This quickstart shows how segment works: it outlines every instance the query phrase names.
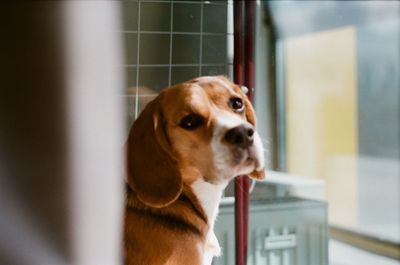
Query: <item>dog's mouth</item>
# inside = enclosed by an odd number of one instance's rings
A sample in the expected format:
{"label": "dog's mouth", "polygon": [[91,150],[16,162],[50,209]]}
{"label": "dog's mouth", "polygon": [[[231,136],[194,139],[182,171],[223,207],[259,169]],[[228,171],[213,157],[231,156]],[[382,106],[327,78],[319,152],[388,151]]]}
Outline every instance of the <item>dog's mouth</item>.
{"label": "dog's mouth", "polygon": [[250,155],[250,148],[246,148],[246,149],[235,147],[232,151],[232,165],[237,165],[248,164],[252,159],[252,157]]}
{"label": "dog's mouth", "polygon": [[232,152],[232,163],[231,163],[233,167],[244,168],[251,168],[251,170],[255,170],[262,169],[262,163],[260,160],[257,155],[256,147],[253,145],[248,148],[244,149],[240,148],[235,148]]}
{"label": "dog's mouth", "polygon": [[264,163],[263,150],[262,146],[261,141],[257,134],[255,134],[254,143],[246,148],[235,147],[231,149],[232,153],[231,160],[231,166],[233,169],[241,174],[248,174],[254,171],[260,171],[264,169]]}

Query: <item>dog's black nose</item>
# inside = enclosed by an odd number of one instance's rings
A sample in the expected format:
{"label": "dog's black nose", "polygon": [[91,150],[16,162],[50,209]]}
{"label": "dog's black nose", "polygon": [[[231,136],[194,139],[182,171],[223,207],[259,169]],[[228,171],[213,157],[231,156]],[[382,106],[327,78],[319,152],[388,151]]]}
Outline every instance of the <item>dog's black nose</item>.
{"label": "dog's black nose", "polygon": [[246,148],[252,145],[253,144],[253,140],[254,130],[251,126],[247,125],[241,125],[230,129],[225,133],[224,140],[230,144],[244,148]]}

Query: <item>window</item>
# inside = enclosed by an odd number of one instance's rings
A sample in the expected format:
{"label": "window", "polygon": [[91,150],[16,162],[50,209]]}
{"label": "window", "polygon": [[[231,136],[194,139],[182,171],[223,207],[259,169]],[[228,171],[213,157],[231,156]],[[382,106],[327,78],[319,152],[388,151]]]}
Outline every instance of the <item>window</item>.
{"label": "window", "polygon": [[[383,244],[388,243],[393,251],[379,253],[399,258],[400,234],[400,46],[400,4],[396,1],[271,1],[264,3],[265,23],[269,28],[270,47],[264,53],[272,52],[275,74],[267,84],[267,89],[272,90],[271,86],[275,86],[276,96],[271,91],[269,96],[275,99],[276,108],[272,110],[257,104],[263,120],[276,125],[276,129],[263,125],[270,136],[271,141],[276,141],[276,146],[272,145],[270,160],[271,167],[287,173],[323,181],[325,185],[324,196],[329,204],[329,222],[333,238],[343,232],[374,240]],[[371,251],[379,252],[375,247]],[[272,57],[265,57],[267,62]]]}

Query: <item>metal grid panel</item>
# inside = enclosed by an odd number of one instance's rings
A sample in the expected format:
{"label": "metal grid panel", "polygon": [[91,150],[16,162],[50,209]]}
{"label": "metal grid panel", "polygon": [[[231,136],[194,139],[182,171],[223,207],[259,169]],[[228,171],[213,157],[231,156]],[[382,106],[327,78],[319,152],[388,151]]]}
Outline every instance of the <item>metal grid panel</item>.
{"label": "metal grid panel", "polygon": [[[308,200],[293,197],[290,197],[278,200],[267,200],[251,201],[249,221],[250,226],[247,264],[256,265],[328,265],[328,237],[326,208],[326,204],[323,202]],[[215,232],[223,251],[222,256],[214,258],[213,265],[230,265],[235,263],[234,222],[234,208],[232,204],[225,204],[220,208],[220,212],[215,225]]]}
{"label": "metal grid panel", "polygon": [[157,95],[162,89],[183,81],[202,75],[215,75],[222,74],[232,77],[233,53],[233,32],[232,1],[220,1],[138,0],[121,2],[122,16],[122,33],[125,43],[125,61],[123,67],[126,73],[126,79],[127,89],[124,96],[128,103],[128,124],[132,123],[146,103]]}

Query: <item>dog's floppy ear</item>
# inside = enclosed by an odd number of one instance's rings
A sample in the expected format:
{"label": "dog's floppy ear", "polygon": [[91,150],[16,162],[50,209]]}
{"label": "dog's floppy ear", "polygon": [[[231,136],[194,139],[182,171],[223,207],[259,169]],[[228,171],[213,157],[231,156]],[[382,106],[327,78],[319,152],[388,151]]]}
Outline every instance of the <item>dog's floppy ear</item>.
{"label": "dog's floppy ear", "polygon": [[160,96],[153,101],[149,103],[137,119],[132,127],[128,138],[127,147],[127,177],[130,188],[134,190],[139,200],[145,204],[152,207],[163,207],[168,205],[176,200],[182,191],[182,178],[178,168],[177,160],[172,155],[165,130],[165,126],[160,108]]}
{"label": "dog's floppy ear", "polygon": [[[254,109],[250,101],[246,95],[244,95],[245,113],[247,121],[253,125],[255,128],[256,126],[256,118]],[[249,174],[248,174],[251,178],[259,180],[265,179],[265,175],[264,170],[259,171],[255,171],[254,169],[254,171]]]}

